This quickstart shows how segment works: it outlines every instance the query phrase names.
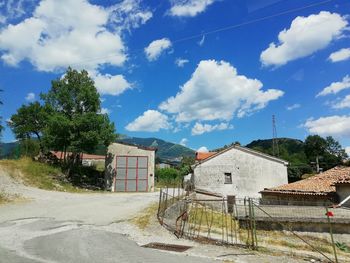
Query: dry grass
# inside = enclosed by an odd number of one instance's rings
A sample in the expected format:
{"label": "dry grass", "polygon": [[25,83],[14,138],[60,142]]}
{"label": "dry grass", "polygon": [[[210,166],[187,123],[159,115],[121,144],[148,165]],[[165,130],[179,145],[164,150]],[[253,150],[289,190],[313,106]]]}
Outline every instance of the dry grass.
{"label": "dry grass", "polygon": [[3,204],[10,202],[11,200],[8,196],[7,194],[3,193],[0,192],[0,205]]}
{"label": "dry grass", "polygon": [[21,181],[26,185],[36,187],[40,189],[61,191],[70,192],[84,192],[86,190],[75,187],[68,183],[62,181],[57,178],[62,178],[62,174],[59,168],[43,163],[33,161],[29,158],[22,158],[18,160],[1,160],[0,165],[5,168],[11,177],[17,180]]}
{"label": "dry grass", "polygon": [[12,202],[25,201],[26,199],[21,196],[17,194],[12,194],[10,195],[6,193],[0,192],[0,205],[2,205]]}
{"label": "dry grass", "polygon": [[133,218],[131,221],[133,223],[137,226],[142,230],[146,229],[150,224],[153,219],[155,220],[158,208],[158,203],[153,203],[153,204],[144,209],[140,214]]}
{"label": "dry grass", "polygon": [[[284,231],[272,231],[256,230],[256,233],[260,249],[265,248],[269,250],[272,249],[282,250],[303,251],[307,252],[315,250],[290,232]],[[231,219],[234,225],[237,222],[233,220],[229,214],[225,214],[201,207],[200,205],[196,207],[192,207],[188,222],[194,224],[191,229],[199,230],[199,226],[201,224],[200,231],[204,233],[207,231],[209,225],[211,225],[211,232],[219,235],[220,236],[225,228],[226,222],[230,227]],[[326,237],[321,237],[302,235],[302,238],[308,242],[319,251],[332,257],[333,251],[332,245]],[[238,228],[238,233],[239,239],[244,242],[248,243],[249,239],[248,229]],[[337,255],[347,257],[349,254],[338,249],[337,250]]]}

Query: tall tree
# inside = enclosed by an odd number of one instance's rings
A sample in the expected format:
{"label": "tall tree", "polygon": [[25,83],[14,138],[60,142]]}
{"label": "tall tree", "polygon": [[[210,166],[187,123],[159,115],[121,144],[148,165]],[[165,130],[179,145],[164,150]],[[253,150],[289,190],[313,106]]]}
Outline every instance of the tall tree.
{"label": "tall tree", "polygon": [[41,106],[39,102],[35,102],[28,105],[22,105],[17,111],[17,113],[11,116],[9,124],[10,127],[14,133],[17,139],[24,140],[32,137],[36,137],[38,139],[41,151],[45,150],[44,149],[42,138],[43,131],[46,126],[48,114],[48,110]]}
{"label": "tall tree", "polygon": [[316,171],[319,172],[319,161],[320,157],[324,155],[325,151],[326,151],[327,143],[325,139],[318,135],[311,135],[306,138],[304,147],[306,156],[308,157],[309,161],[316,161]]}
{"label": "tall tree", "polygon": [[100,99],[99,95],[93,81],[89,76],[87,71],[83,70],[79,72],[69,68],[63,78],[52,81],[52,86],[47,94],[41,94],[41,98],[44,100],[46,107],[52,110],[53,114],[48,118],[47,129],[45,129],[45,141],[52,147],[64,150],[68,149],[73,152],[75,156],[79,156],[83,152],[91,152],[95,149],[97,145],[101,143],[107,146],[115,139],[115,131],[114,124],[110,122],[107,115],[101,114]]}
{"label": "tall tree", "polygon": [[326,137],[326,143],[327,143],[326,147],[326,151],[330,154],[335,156],[341,160],[343,160],[347,158],[348,157],[346,153],[345,149],[343,149],[340,143],[331,136],[327,136],[329,137]]}

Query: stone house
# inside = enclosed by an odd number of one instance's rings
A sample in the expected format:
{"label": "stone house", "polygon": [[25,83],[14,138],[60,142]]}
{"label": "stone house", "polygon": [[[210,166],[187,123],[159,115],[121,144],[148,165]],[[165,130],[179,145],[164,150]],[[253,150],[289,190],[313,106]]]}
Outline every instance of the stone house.
{"label": "stone house", "polygon": [[274,187],[288,182],[287,168],[288,162],[278,158],[244,147],[237,145],[233,145],[217,153],[201,154],[196,155],[197,162],[193,167],[193,172],[192,183],[196,191],[205,191],[222,195],[222,196],[233,195],[239,198],[248,197],[260,197],[259,191],[267,187]]}
{"label": "stone house", "polygon": [[[331,203],[339,204],[350,195],[350,167],[338,166],[303,180],[271,188],[266,188],[262,191],[261,191],[263,202],[271,204],[303,205],[323,205]],[[350,202],[345,202],[345,205],[349,206]]]}
{"label": "stone house", "polygon": [[127,144],[118,142],[120,143],[113,143],[108,147],[106,160],[105,181],[106,189],[115,192],[145,192],[154,191],[155,154],[156,150],[155,148],[144,147],[140,146]]}

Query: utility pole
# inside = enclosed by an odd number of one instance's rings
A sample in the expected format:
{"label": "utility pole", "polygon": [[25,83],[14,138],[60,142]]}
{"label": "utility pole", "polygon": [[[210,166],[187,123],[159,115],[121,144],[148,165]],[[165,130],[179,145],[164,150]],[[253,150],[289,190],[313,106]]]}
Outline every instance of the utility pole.
{"label": "utility pole", "polygon": [[273,152],[273,156],[275,156],[279,157],[279,151],[277,135],[276,122],[275,115],[272,115],[272,127],[273,133],[272,144],[273,142],[272,148]]}

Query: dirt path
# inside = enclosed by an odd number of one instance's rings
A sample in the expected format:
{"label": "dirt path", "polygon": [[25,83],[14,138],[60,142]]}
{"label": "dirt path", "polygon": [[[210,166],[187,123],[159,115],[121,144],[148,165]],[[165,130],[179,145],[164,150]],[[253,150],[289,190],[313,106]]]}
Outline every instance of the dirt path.
{"label": "dirt path", "polygon": [[[280,263],[306,262],[283,255],[273,256],[237,248],[229,248],[200,244],[185,240],[180,240],[160,226],[152,216],[152,222],[146,230],[142,231],[129,220],[145,208],[158,201],[158,193],[132,193],[126,194],[96,193],[76,194],[60,192],[47,191],[25,186],[11,179],[5,171],[0,167],[0,191],[12,194],[19,194],[28,200],[23,202],[16,202],[0,206],[0,262],[37,262],[180,262],[220,262],[224,260],[231,262],[276,262]],[[151,242],[156,242],[188,245],[194,247],[183,253],[165,252],[143,248],[139,246]]]}

